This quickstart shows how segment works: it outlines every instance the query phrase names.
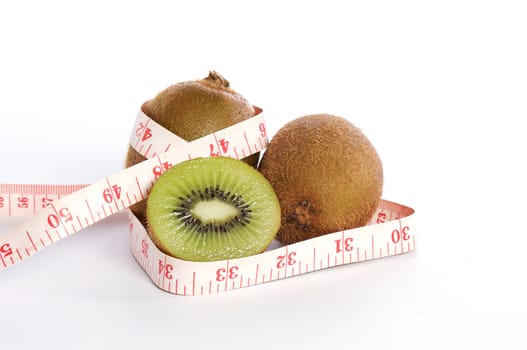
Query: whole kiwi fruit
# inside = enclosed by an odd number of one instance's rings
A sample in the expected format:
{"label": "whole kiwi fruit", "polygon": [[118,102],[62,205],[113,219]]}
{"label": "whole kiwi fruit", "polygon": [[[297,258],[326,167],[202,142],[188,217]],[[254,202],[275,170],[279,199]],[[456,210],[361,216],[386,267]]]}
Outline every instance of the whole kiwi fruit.
{"label": "whole kiwi fruit", "polygon": [[[231,89],[229,81],[214,71],[210,71],[208,77],[202,79],[177,83],[168,87],[160,92],[152,99],[144,103],[141,108],[144,113],[159,124],[187,141],[192,141],[247,119],[255,115],[255,109],[242,95]],[[134,149],[129,147],[126,158],[126,167],[132,166],[146,159]],[[146,199],[130,207],[139,220],[145,223],[146,217]],[[256,169],[259,158],[259,152],[242,160]]]}
{"label": "whole kiwi fruit", "polygon": [[383,183],[383,170],[381,161],[374,147],[361,130],[344,118],[326,114],[318,114],[304,116],[287,123],[274,135],[263,156],[259,166],[260,172],[268,179],[278,196],[281,208],[281,227],[276,238],[285,245],[326,234],[366,225],[374,213],[380,201]]}

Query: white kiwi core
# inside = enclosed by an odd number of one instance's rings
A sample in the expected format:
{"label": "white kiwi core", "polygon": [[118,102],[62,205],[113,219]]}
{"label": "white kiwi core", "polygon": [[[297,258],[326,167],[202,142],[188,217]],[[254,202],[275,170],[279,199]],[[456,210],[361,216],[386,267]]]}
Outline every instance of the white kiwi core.
{"label": "white kiwi core", "polygon": [[236,217],[239,213],[238,209],[227,203],[218,199],[211,199],[213,200],[201,201],[197,202],[190,212],[194,217],[199,219],[202,224],[216,223],[220,223],[227,222],[231,220]]}

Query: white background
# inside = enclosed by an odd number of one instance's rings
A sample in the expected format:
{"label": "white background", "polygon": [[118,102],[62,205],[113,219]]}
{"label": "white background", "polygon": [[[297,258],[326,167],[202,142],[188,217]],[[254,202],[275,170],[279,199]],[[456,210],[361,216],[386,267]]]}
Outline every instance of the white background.
{"label": "white background", "polygon": [[[202,297],[179,297],[162,292],[152,284],[128,251],[126,218],[122,213],[68,238],[0,274],[0,348],[94,349],[99,348],[280,348],[445,349],[527,349],[526,225],[525,118],[527,114],[527,9],[524,1],[399,1],[315,2],[151,1],[86,1],[20,1],[0,4],[0,183],[90,183],[121,170],[131,127],[140,104],[171,83],[205,77],[210,69],[220,71],[242,95],[265,110],[271,135],[287,121],[306,114],[324,112],[344,116],[361,128],[374,144],[384,162],[385,184],[383,197],[415,208],[419,222],[420,244],[416,253],[336,268],[248,288]],[[16,220],[1,218],[0,234],[8,231]]]}

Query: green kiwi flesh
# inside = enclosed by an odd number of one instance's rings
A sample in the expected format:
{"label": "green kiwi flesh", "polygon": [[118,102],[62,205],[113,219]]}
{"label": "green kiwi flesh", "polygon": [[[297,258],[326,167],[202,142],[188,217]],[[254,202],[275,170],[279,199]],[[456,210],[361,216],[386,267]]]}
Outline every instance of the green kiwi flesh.
{"label": "green kiwi flesh", "polygon": [[167,170],[153,185],[147,201],[147,224],[149,233],[156,245],[167,254],[184,260],[197,261],[211,261],[238,258],[253,255],[264,251],[275,237],[280,225],[280,206],[276,195],[268,181],[255,169],[240,160],[224,157],[207,157],[194,159],[180,163]]}
{"label": "green kiwi flesh", "polygon": [[279,199],[281,208],[281,227],[276,237],[282,244],[289,244],[326,234],[366,225],[374,213],[380,201],[383,183],[383,170],[381,161],[374,147],[361,130],[344,118],[325,114],[303,116],[286,124],[274,135],[262,158],[259,169],[272,185]]}

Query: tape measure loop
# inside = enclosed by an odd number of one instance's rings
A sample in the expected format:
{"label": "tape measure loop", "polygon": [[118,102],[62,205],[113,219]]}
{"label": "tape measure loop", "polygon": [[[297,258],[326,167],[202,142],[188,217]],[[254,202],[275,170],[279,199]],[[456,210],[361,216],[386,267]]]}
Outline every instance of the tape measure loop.
{"label": "tape measure loop", "polygon": [[[337,266],[397,255],[413,251],[416,247],[416,231],[414,227],[414,209],[386,200],[382,200],[377,211],[369,225],[359,228],[332,233],[293,244],[277,247],[275,243],[272,249],[260,254],[243,258],[229,260],[208,262],[192,262],[179,259],[166,255],[157,248],[137,218],[130,211],[130,248],[133,255],[155,285],[166,292],[181,295],[194,295],[211,294],[260,284]],[[385,215],[386,221],[379,223],[375,221]],[[394,230],[401,234],[394,239]]]}

